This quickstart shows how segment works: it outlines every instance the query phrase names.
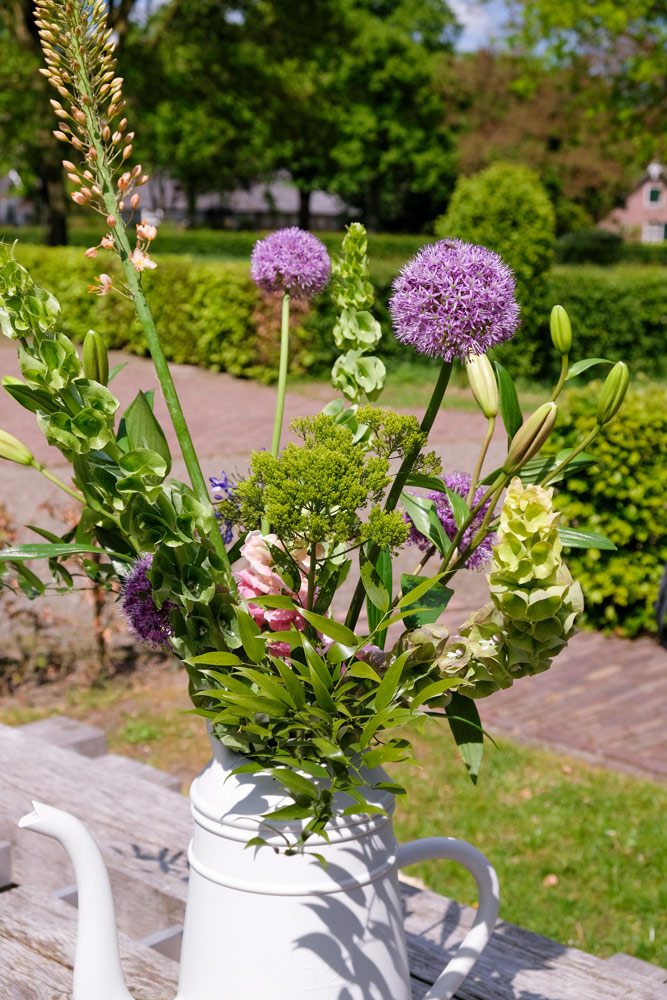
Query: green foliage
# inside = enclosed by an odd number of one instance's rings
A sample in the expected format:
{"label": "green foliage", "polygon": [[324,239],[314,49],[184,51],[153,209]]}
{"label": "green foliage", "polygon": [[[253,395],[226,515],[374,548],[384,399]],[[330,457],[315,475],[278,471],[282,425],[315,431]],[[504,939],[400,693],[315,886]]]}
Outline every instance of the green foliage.
{"label": "green foliage", "polygon": [[[251,529],[264,517],[285,544],[312,546],[323,542],[333,545],[371,540],[394,548],[406,540],[408,529],[400,515],[381,511],[376,507],[389,484],[389,457],[374,446],[372,438],[366,445],[356,441],[352,430],[337,423],[334,418],[323,413],[311,418],[300,418],[292,422],[292,429],[304,440],[302,445],[288,444],[277,459],[266,452],[253,452],[250,476],[235,487],[233,499],[220,506],[223,517]],[[373,509],[370,519],[363,523],[358,514],[370,505]]]}
{"label": "green foliage", "polygon": [[[569,553],[568,561],[583,590],[585,599],[585,621],[597,628],[634,636],[644,631],[656,632],[653,608],[662,572],[667,559],[667,501],[667,416],[663,387],[632,383],[621,411],[604,429],[589,450],[598,457],[600,467],[595,476],[573,475],[560,487],[555,506],[562,511],[564,523],[573,526],[589,526],[598,530],[615,543],[618,551],[602,551],[593,548]],[[567,410],[551,442],[557,448],[572,446],[579,437],[593,426],[595,419],[595,399],[589,391],[575,390],[566,394]]]}
{"label": "green foliage", "polygon": [[497,163],[471,177],[459,179],[446,214],[436,221],[436,234],[442,238],[454,237],[485,246],[499,253],[515,273],[523,326],[512,343],[503,346],[494,352],[513,375],[528,376],[533,370],[533,360],[537,345],[534,334],[548,313],[547,276],[553,257],[555,233],[554,211],[546,192],[535,174],[525,166]]}
{"label": "green foliage", "polygon": [[624,255],[623,241],[620,235],[600,229],[584,229],[574,232],[569,232],[559,238],[556,244],[556,262],[564,264],[592,264],[600,266],[608,266],[618,263]]}
{"label": "green foliage", "polygon": [[333,330],[334,341],[340,351],[345,351],[337,360],[332,370],[331,380],[334,388],[340,390],[350,401],[357,402],[364,393],[371,402],[381,393],[386,372],[384,364],[377,358],[365,356],[366,352],[374,348],[381,338],[382,332],[379,322],[370,311],[374,301],[373,287],[368,277],[367,234],[361,223],[351,223],[342,242],[342,252],[332,260],[332,276],[330,295],[333,302],[341,310]]}
{"label": "green foliage", "polygon": [[[557,267],[551,272],[548,283],[550,300],[565,307],[571,320],[573,335],[572,360],[588,356],[603,357],[626,362],[634,374],[641,372],[654,376],[666,371],[665,339],[667,332],[667,287],[664,271],[660,269],[617,268],[607,271],[590,267],[571,268]],[[553,378],[557,373],[558,360],[554,352],[543,351],[543,359],[549,364],[546,370]]]}

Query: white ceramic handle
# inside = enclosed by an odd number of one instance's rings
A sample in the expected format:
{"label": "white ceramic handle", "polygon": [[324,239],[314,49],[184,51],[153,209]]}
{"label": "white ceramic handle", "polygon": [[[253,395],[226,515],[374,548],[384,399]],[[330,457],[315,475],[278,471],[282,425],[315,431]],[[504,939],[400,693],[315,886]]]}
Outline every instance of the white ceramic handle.
{"label": "white ceramic handle", "polygon": [[474,877],[478,891],[478,907],[474,924],[461,943],[455,954],[423,1000],[451,1000],[455,992],[466,978],[489,941],[497,919],[499,907],[499,885],[496,872],[486,857],[478,850],[464,841],[447,837],[432,837],[409,842],[398,847],[397,864],[399,868],[421,861],[441,859],[455,861],[467,869]]}

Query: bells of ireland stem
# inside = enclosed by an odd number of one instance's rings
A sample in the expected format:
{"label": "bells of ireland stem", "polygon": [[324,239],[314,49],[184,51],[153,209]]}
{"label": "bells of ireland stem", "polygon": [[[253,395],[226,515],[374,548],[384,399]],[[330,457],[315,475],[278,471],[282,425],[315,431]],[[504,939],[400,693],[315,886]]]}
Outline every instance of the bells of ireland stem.
{"label": "bells of ireland stem", "polygon": [[572,331],[569,317],[565,309],[559,305],[555,305],[551,311],[550,320],[550,329],[552,342],[557,351],[562,355],[569,355],[572,344]]}
{"label": "bells of ireland stem", "polygon": [[498,414],[499,406],[499,397],[498,386],[492,366],[486,355],[472,355],[465,361],[465,370],[474,396],[484,416],[488,418],[493,418]]}
{"label": "bells of ireland stem", "polygon": [[503,466],[503,472],[509,475],[519,471],[528,460],[537,454],[552,432],[557,418],[558,408],[555,402],[551,401],[543,404],[526,420],[517,432],[510,444],[507,457]]}
{"label": "bells of ireland stem", "polygon": [[30,451],[15,437],[4,430],[0,430],[0,458],[23,465],[28,466],[33,464],[34,458]]}
{"label": "bells of ireland stem", "polygon": [[598,398],[596,419],[598,424],[603,425],[613,418],[622,404],[626,394],[629,382],[629,371],[627,365],[623,362],[617,362],[609,373],[603,385]]}
{"label": "bells of ireland stem", "polygon": [[109,371],[108,353],[105,342],[99,333],[90,329],[83,340],[83,369],[85,377],[106,387],[108,383]]}

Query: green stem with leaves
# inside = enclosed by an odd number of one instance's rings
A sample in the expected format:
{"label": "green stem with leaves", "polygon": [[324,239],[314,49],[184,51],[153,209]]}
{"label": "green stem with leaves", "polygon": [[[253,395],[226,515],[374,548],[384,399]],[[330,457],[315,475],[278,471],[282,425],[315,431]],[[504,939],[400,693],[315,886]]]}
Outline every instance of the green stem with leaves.
{"label": "green stem with leaves", "polygon": [[466,500],[468,507],[473,499],[480,476],[484,461],[494,433],[496,418],[493,416],[488,418],[487,429],[485,437],[471,480],[470,488]]}
{"label": "green stem with leaves", "polygon": [[65,483],[52,473],[44,466],[36,460],[30,464],[47,479],[78,502],[84,505],[85,501],[83,496]]}
{"label": "green stem with leaves", "polygon": [[[428,435],[432,427],[443,400],[450,379],[453,366],[451,362],[442,361],[438,378],[419,429]],[[386,499],[384,508],[387,512],[395,509],[419,453],[418,449],[411,452],[405,456]],[[365,591],[363,583],[360,579],[355,590],[345,622],[347,627],[354,630],[363,604]],[[372,545],[368,553],[368,558],[374,566],[381,548],[377,545]]]}
{"label": "green stem with leaves", "polygon": [[567,378],[569,366],[569,355],[561,355],[561,370],[559,379],[554,389],[554,391],[551,397],[551,401],[554,401],[558,398]]}

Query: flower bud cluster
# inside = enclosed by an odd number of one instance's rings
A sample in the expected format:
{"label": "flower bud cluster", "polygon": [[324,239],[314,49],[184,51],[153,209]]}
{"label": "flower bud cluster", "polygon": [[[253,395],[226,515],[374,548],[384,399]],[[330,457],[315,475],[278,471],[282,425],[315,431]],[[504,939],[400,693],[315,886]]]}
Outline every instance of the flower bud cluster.
{"label": "flower bud cluster", "polygon": [[[562,559],[558,525],[559,514],[552,509],[552,490],[536,485],[523,486],[517,477],[510,484],[502,510],[497,543],[494,548],[489,582],[492,602],[473,614],[455,636],[447,636],[436,642],[432,651],[442,676],[460,679],[459,691],[474,698],[487,696],[500,688],[510,687],[517,678],[547,670],[552,660],[575,633],[575,623],[584,606],[581,588],[572,578]],[[422,629],[410,634],[412,643],[433,642],[434,635],[431,626],[429,635]]]}
{"label": "flower bud cluster", "polygon": [[[70,144],[84,159],[80,167],[69,159],[63,160],[63,166],[75,189],[70,196],[76,204],[90,207],[107,217],[107,224],[113,228],[124,207],[124,198],[129,196],[132,209],[138,208],[140,196],[132,191],[149,180],[139,164],[128,170],[125,164],[132,154],[134,132],[127,132],[128,120],[121,115],[126,105],[122,92],[123,78],[116,75],[116,63],[111,29],[107,25],[107,5],[104,0],[81,0],[77,3],[54,0],[36,0],[36,25],[38,29],[46,66],[40,70],[57,92],[61,100],[51,99],[51,104],[59,123],[54,135],[60,141]],[[114,187],[114,179],[121,165],[124,171]],[[90,248],[87,256],[94,256],[94,248]],[[109,210],[114,202],[116,207],[113,213]]]}

